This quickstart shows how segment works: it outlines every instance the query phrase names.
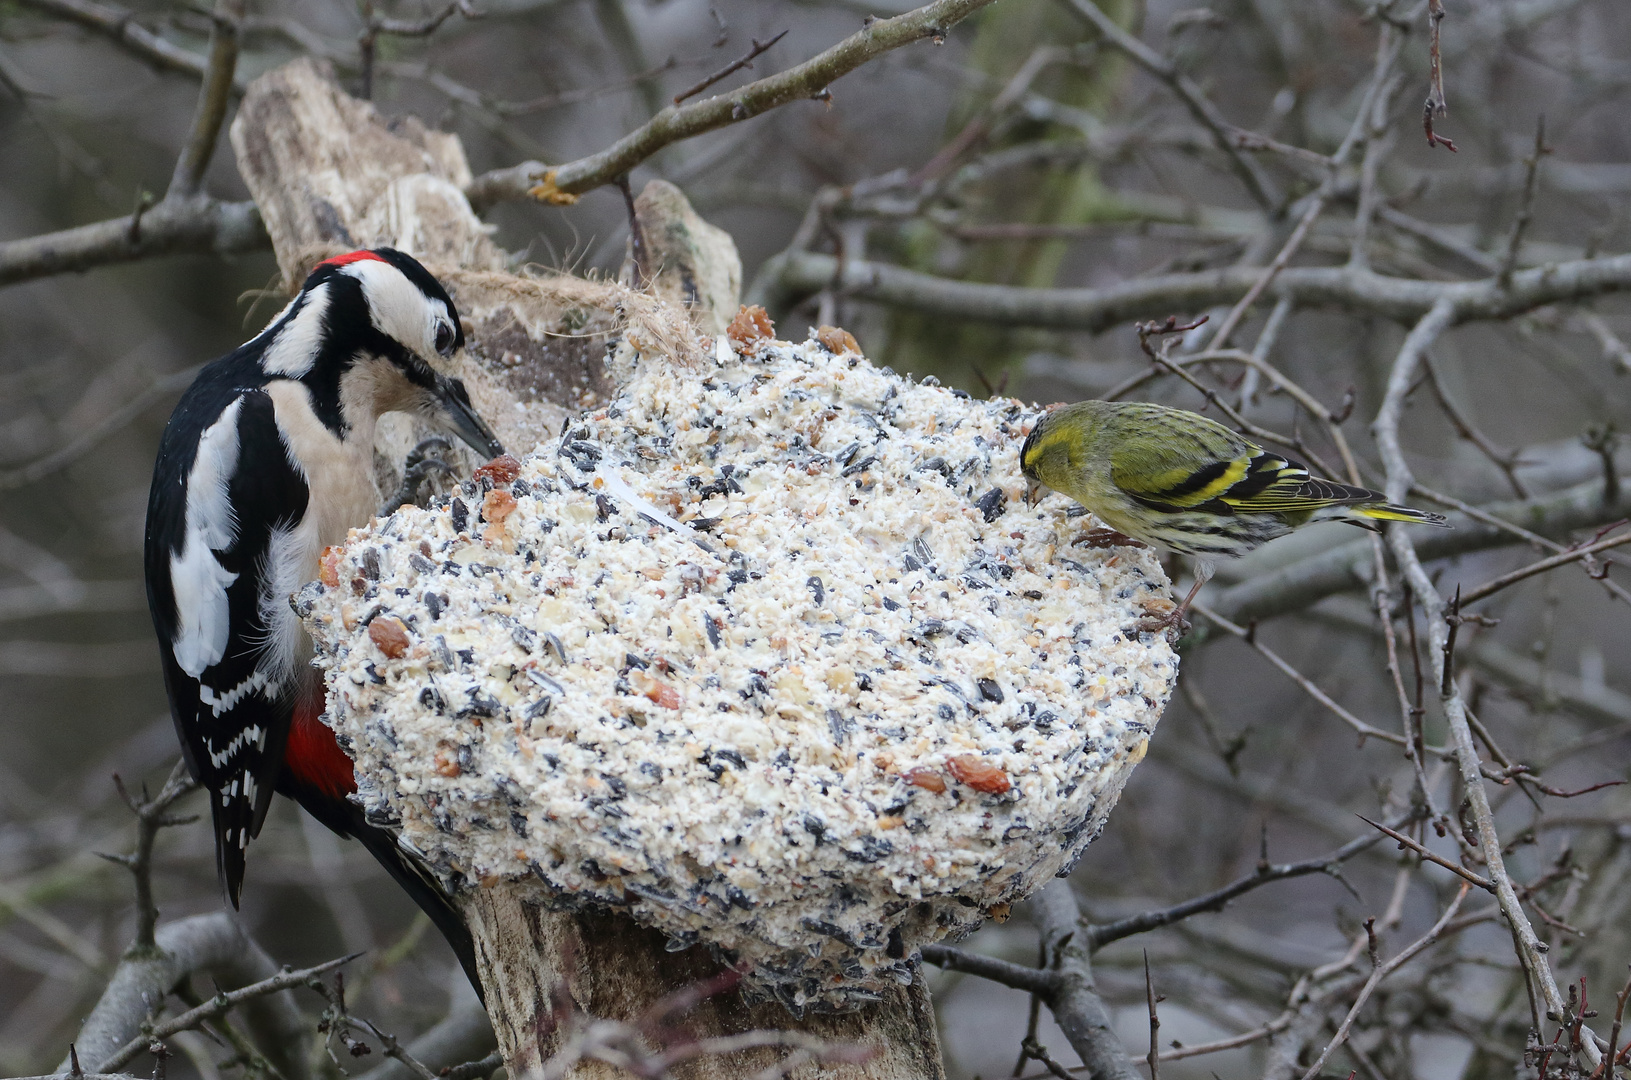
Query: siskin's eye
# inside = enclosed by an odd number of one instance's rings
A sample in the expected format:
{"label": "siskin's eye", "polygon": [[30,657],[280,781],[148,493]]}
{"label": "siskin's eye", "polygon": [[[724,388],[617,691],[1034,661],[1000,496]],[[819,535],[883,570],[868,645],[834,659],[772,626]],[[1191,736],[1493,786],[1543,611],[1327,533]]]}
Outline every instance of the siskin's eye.
{"label": "siskin's eye", "polygon": [[454,330],[447,322],[438,322],[434,341],[436,352],[440,355],[445,357],[450,355],[453,350],[455,338]]}

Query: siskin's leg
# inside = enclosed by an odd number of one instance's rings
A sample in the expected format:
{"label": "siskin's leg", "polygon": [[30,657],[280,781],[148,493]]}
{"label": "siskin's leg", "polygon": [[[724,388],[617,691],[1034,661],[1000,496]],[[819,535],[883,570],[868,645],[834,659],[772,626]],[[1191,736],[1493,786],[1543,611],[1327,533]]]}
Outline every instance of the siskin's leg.
{"label": "siskin's leg", "polygon": [[1183,600],[1172,612],[1158,616],[1149,616],[1141,622],[1139,629],[1152,631],[1163,630],[1175,630],[1181,633],[1188,631],[1187,613],[1199,590],[1212,578],[1215,567],[1209,560],[1196,559],[1193,565],[1194,582]]}

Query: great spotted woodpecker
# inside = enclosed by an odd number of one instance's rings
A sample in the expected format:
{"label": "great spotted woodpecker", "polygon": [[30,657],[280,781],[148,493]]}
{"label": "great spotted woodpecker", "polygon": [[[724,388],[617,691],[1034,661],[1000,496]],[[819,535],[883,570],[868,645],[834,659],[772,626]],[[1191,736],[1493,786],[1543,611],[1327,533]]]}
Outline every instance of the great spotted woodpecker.
{"label": "great spotted woodpecker", "polygon": [[312,646],[289,605],[290,595],[319,574],[319,554],[379,510],[373,458],[376,420],[388,410],[414,413],[450,429],[486,459],[504,451],[474,410],[462,383],[433,369],[428,358],[451,356],[465,344],[458,316],[449,294],[419,262],[397,250],[382,248],[334,257],[316,266],[297,296],[258,336],[207,366],[180,400],[162,437],[148,508],[145,551],[146,585],[174,721],[192,774],[210,791],[219,875],[234,908],[240,901],[247,843],[260,831],[274,789],[294,799],[328,828],[359,839],[438,925],[475,983],[470,935],[436,878],[386,830],[369,823],[349,796],[356,791],[352,765],[321,718],[325,691],[309,661]]}

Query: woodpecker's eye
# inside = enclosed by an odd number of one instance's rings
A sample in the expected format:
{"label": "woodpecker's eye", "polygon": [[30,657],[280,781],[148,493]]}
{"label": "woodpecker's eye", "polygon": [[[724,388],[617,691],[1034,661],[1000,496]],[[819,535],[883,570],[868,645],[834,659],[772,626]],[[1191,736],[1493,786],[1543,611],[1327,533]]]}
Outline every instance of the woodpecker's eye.
{"label": "woodpecker's eye", "polygon": [[435,348],[438,354],[444,357],[450,355],[453,350],[455,336],[453,328],[447,322],[438,322],[435,335]]}

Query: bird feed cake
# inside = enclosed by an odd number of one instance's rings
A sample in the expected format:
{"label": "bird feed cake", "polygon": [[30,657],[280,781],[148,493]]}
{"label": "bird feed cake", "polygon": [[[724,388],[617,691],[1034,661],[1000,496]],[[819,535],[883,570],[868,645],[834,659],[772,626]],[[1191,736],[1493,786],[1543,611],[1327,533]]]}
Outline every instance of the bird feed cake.
{"label": "bird feed cake", "polygon": [[1060,496],[1028,508],[1016,451],[1037,414],[1011,399],[986,400],[870,365],[841,332],[790,345],[751,327],[700,346],[703,362],[679,365],[629,334],[613,356],[618,395],[518,463],[497,462],[431,509],[404,508],[326,554],[322,578],[296,597],[328,681],[328,719],[355,760],[360,798],[373,819],[394,825],[451,880],[530,879],[544,904],[614,906],[667,933],[675,948],[701,942],[752,968],[750,983],[796,1009],[852,1006],[910,973],[919,946],[969,929],[1069,868],[1102,826],[1175,685],[1177,657],[1148,619],[1172,610],[1167,580],[1151,551],[1073,545],[1089,524]]}

